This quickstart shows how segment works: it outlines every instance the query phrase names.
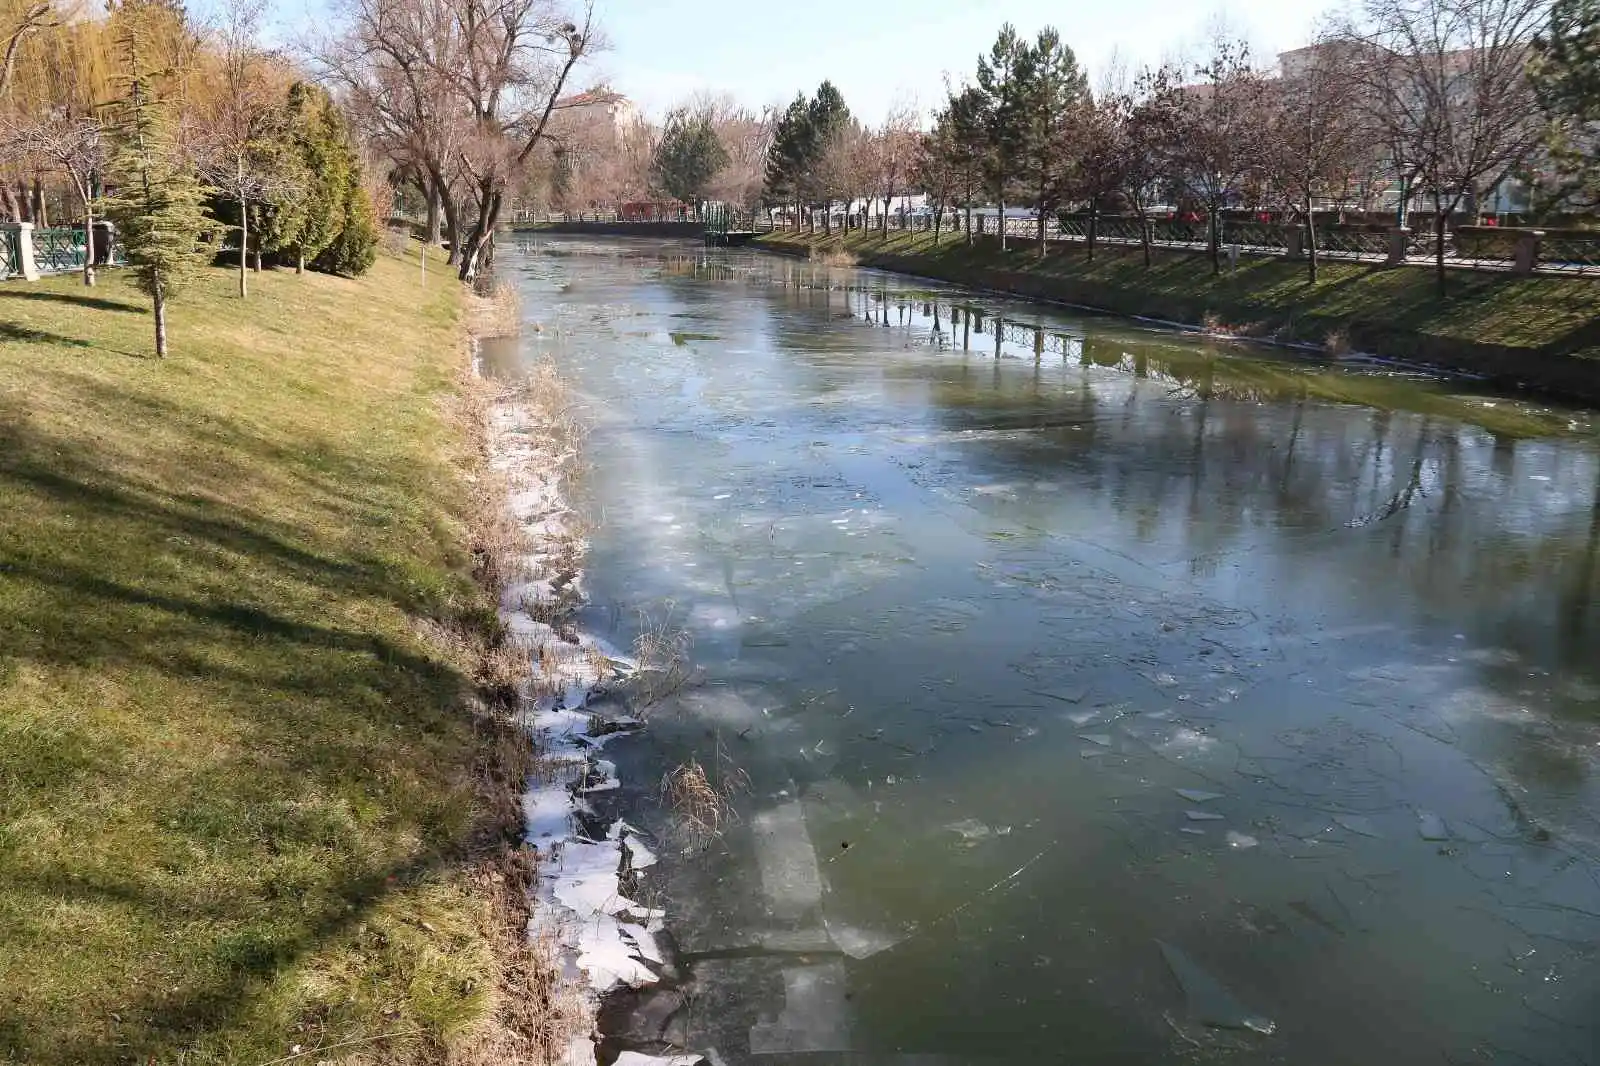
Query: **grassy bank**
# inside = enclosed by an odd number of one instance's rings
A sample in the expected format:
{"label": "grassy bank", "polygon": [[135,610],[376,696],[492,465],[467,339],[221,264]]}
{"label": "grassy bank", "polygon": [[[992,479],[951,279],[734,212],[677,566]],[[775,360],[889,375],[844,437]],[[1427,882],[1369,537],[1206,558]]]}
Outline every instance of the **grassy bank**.
{"label": "grassy bank", "polygon": [[271,272],[255,277],[250,301],[234,299],[230,273],[209,270],[171,311],[172,358],[152,360],[148,307],[114,270],[92,291],[70,278],[0,286],[0,1061],[55,1064],[370,1061],[509,1061],[488,1049],[505,1014],[506,947],[521,941],[515,908],[494,905],[516,873],[498,848],[517,821],[509,790],[494,783],[511,735],[472,697],[482,649],[495,627],[493,599],[473,578],[470,496],[478,458],[461,402],[460,292],[441,269],[422,288],[416,265],[384,257],[363,280]]}
{"label": "grassy bank", "polygon": [[1505,382],[1549,389],[1592,402],[1600,401],[1600,278],[1525,276],[1452,270],[1446,299],[1437,298],[1432,271],[1326,261],[1317,286],[1307,286],[1305,264],[1276,259],[1242,259],[1238,270],[1215,276],[1204,253],[1160,251],[1148,269],[1138,248],[1100,246],[1093,262],[1086,260],[1082,244],[1054,251],[1041,262],[1033,241],[1021,241],[1005,253],[992,238],[969,244],[949,233],[936,243],[931,233],[856,233],[831,236],[779,233],[762,238],[761,247],[793,254],[852,257],[860,263],[1029,297],[1058,300],[1122,314],[1149,316],[1258,337],[1344,347],[1480,373]]}

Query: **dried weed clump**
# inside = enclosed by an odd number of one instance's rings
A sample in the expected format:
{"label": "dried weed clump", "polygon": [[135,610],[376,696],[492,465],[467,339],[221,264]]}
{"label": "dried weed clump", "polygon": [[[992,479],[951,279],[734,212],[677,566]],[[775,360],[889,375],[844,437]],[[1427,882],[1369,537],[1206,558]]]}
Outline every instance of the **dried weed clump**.
{"label": "dried weed clump", "polygon": [[749,790],[749,776],[718,749],[715,771],[709,771],[695,758],[664,775],[661,788],[662,802],[676,815],[678,831],[684,836],[687,849],[703,848],[738,820],[732,801],[739,794]]}
{"label": "dried weed clump", "polygon": [[691,679],[693,674],[689,656],[692,645],[692,635],[673,621],[670,606],[658,621],[641,611],[641,631],[634,641],[633,649],[637,665],[630,682],[628,694],[631,710],[642,716],[648,709],[680,691]]}

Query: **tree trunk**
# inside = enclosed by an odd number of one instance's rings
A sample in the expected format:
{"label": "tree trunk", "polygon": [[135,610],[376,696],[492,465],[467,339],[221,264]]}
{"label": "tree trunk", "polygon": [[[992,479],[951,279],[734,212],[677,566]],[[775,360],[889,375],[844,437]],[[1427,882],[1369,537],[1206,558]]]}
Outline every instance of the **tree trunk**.
{"label": "tree trunk", "polygon": [[168,349],[165,310],[165,295],[159,280],[152,294],[156,357],[165,358]]}
{"label": "tree trunk", "polygon": [[33,180],[33,190],[32,194],[34,203],[33,218],[36,225],[40,228],[48,228],[48,212],[45,194],[42,181],[39,177],[35,176]]}
{"label": "tree trunk", "polygon": [[305,252],[303,247],[297,248],[296,263],[296,275],[302,275],[305,273],[306,261]]}
{"label": "tree trunk", "polygon": [[33,204],[30,192],[25,181],[19,178],[16,182],[16,194],[19,205],[18,221],[36,222],[33,212]]}
{"label": "tree trunk", "polygon": [[970,247],[973,241],[972,206],[969,198],[965,208],[966,221],[965,230],[965,237],[967,245]]}
{"label": "tree trunk", "polygon": [[1305,201],[1305,217],[1306,251],[1308,258],[1308,268],[1310,284],[1314,286],[1318,281],[1318,256],[1312,199],[1308,192]]}
{"label": "tree trunk", "polygon": [[1151,229],[1147,216],[1141,209],[1138,214],[1140,229],[1140,236],[1144,267],[1148,270],[1152,265]]}
{"label": "tree trunk", "polygon": [[5,216],[8,221],[20,222],[25,221],[21,204],[10,184],[0,183],[0,204],[3,204],[3,209]]}
{"label": "tree trunk", "polygon": [[1089,202],[1089,213],[1086,237],[1086,260],[1093,263],[1096,248],[1097,234],[1098,211],[1097,200],[1092,198]]}
{"label": "tree trunk", "polygon": [[238,283],[239,296],[242,300],[248,296],[247,278],[249,229],[248,224],[248,203],[246,198],[241,195],[239,203],[241,208]]}
{"label": "tree trunk", "polygon": [[1039,192],[1039,197],[1036,201],[1036,230],[1038,245],[1038,258],[1042,261],[1046,256],[1046,228],[1044,198],[1044,191],[1041,184]]}
{"label": "tree trunk", "polygon": [[496,178],[492,175],[480,180],[478,197],[479,213],[468,240],[460,250],[458,277],[463,283],[476,281],[480,269],[486,266],[491,258],[494,232],[502,202],[502,193]]}
{"label": "tree trunk", "polygon": [[1441,299],[1446,293],[1445,254],[1445,239],[1446,219],[1439,194],[1436,190],[1434,197],[1436,210],[1434,223],[1435,227],[1435,249],[1437,294]]}
{"label": "tree trunk", "polygon": [[1000,241],[1000,249],[1003,254],[1007,251],[1005,203],[1003,193],[998,199],[998,212],[997,223]]}
{"label": "tree trunk", "polygon": [[1208,241],[1214,276],[1221,274],[1220,242],[1220,228],[1217,209],[1215,203],[1210,203],[1208,207]]}
{"label": "tree trunk", "polygon": [[427,207],[425,241],[427,245],[432,246],[439,244],[441,238],[442,216],[441,197],[437,181],[430,176],[427,182],[426,195]]}
{"label": "tree trunk", "polygon": [[84,203],[85,213],[85,256],[82,274],[83,284],[87,287],[95,287],[96,279],[94,267],[96,250],[95,241],[95,232],[92,200],[85,199]]}

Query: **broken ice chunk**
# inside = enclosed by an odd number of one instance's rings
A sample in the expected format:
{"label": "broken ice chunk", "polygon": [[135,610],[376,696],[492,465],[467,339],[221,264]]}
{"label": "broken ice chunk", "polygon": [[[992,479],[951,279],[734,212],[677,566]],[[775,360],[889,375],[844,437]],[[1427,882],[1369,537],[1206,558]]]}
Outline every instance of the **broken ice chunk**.
{"label": "broken ice chunk", "polygon": [[1333,816],[1333,820],[1340,826],[1353,833],[1363,836],[1374,838],[1381,838],[1381,835],[1368,819],[1360,816],[1340,814]]}
{"label": "broken ice chunk", "polygon": [[1066,715],[1067,720],[1073,724],[1080,727],[1085,725],[1099,717],[1100,713],[1097,709],[1088,711],[1074,712]]}
{"label": "broken ice chunk", "polygon": [[1444,841],[1450,838],[1449,830],[1443,818],[1434,812],[1426,811],[1418,811],[1418,830],[1422,839],[1429,841]]}
{"label": "broken ice chunk", "polygon": [[1189,827],[1183,827],[1178,831],[1185,834],[1197,836],[1205,836],[1205,831],[1201,829]]}
{"label": "broken ice chunk", "polygon": [[1223,797],[1223,793],[1219,793],[1200,790],[1183,788],[1173,790],[1181,797],[1191,802],[1200,803]]}
{"label": "broken ice chunk", "polygon": [[973,818],[968,818],[950,824],[943,827],[948,831],[955,833],[967,841],[974,841],[986,838],[992,835],[992,829],[980,820]]}
{"label": "broken ice chunk", "polygon": [[1110,747],[1113,741],[1111,735],[1102,733],[1090,734],[1079,734],[1080,739],[1104,747]]}
{"label": "broken ice chunk", "polygon": [[1245,1029],[1264,1034],[1271,1034],[1276,1027],[1274,1022],[1244,1008],[1223,985],[1175,947],[1157,939],[1157,945],[1184,993],[1190,1018],[1207,1025],[1220,1028]]}
{"label": "broken ice chunk", "polygon": [[1097,748],[1093,749],[1083,749],[1079,751],[1082,758],[1089,759],[1106,756],[1110,753],[1104,749]]}
{"label": "broken ice chunk", "polygon": [[1186,818],[1190,821],[1219,821],[1224,820],[1224,816],[1213,812],[1192,809],[1185,812]]}
{"label": "broken ice chunk", "polygon": [[1259,842],[1255,837],[1229,829],[1225,836],[1225,841],[1229,847],[1241,850],[1256,847]]}

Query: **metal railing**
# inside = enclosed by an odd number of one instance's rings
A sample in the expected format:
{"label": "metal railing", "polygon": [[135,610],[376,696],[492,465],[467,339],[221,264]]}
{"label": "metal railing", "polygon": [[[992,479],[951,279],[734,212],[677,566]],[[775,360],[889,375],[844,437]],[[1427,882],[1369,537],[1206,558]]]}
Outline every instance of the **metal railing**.
{"label": "metal railing", "polygon": [[89,253],[84,230],[80,228],[51,227],[35,229],[32,234],[35,264],[40,273],[63,273],[82,269]]}
{"label": "metal railing", "polygon": [[20,234],[16,228],[0,227],[0,280],[22,273],[22,262]]}

